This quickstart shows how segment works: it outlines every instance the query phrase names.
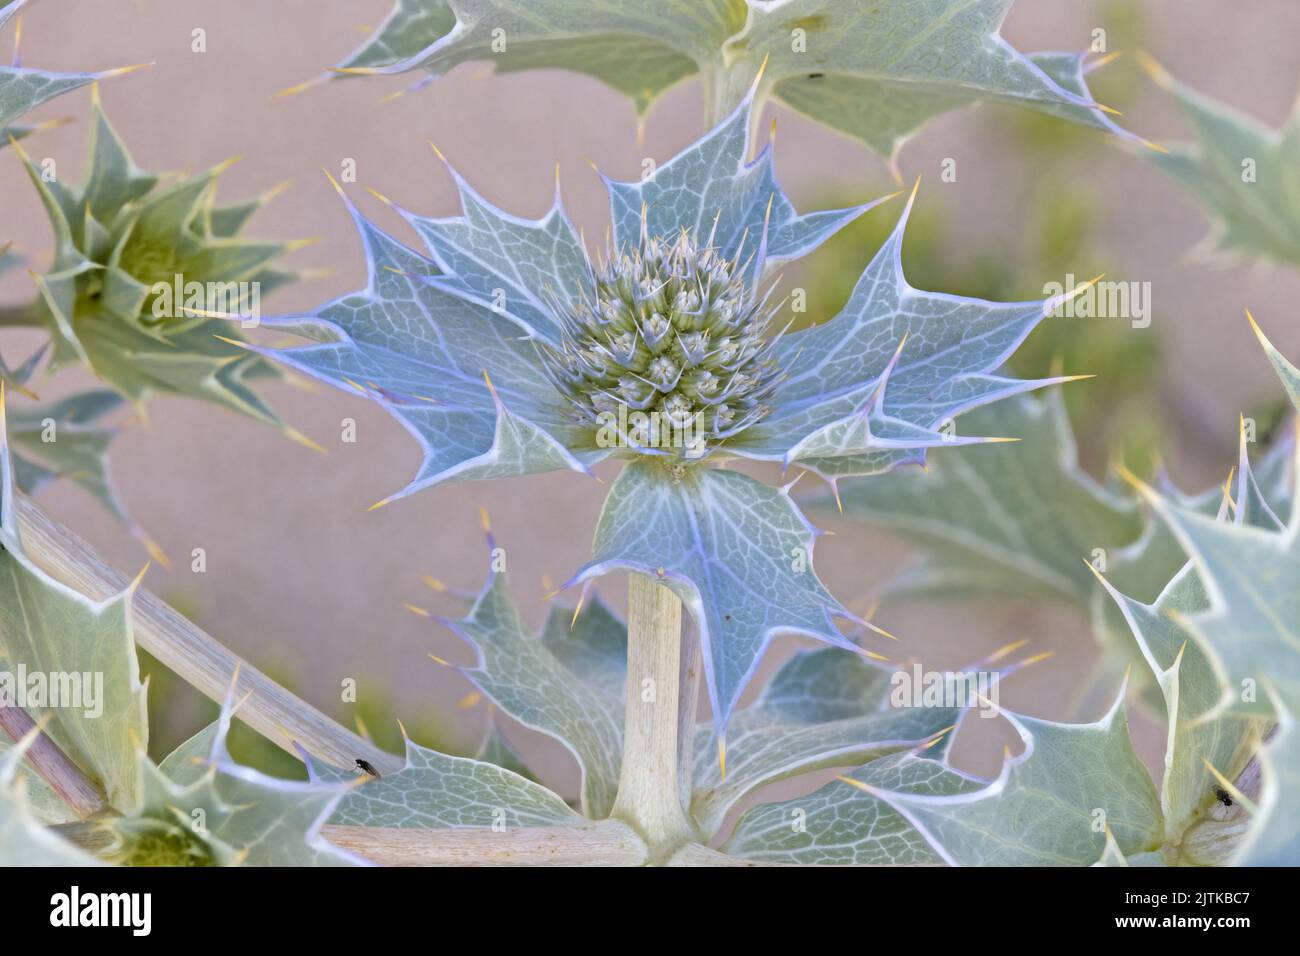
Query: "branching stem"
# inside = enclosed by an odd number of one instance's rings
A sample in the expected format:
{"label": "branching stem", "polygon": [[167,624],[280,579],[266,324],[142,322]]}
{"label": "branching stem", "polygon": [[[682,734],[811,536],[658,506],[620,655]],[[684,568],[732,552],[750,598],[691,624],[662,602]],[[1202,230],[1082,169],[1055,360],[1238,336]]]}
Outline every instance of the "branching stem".
{"label": "branching stem", "polygon": [[[145,589],[137,589],[132,604],[132,624],[136,642],[184,680],[215,701],[223,700],[237,671],[236,699],[250,694],[236,716],[259,733],[296,756],[291,743],[295,740],[312,754],[337,766],[351,768],[357,758],[365,759],[382,772],[395,772],[404,762],[344,728],[267,677]],[[102,562],[83,540],[47,514],[25,495],[17,494],[15,503],[22,543],[31,558],[56,577],[94,600],[103,600],[124,591],[131,580]]]}

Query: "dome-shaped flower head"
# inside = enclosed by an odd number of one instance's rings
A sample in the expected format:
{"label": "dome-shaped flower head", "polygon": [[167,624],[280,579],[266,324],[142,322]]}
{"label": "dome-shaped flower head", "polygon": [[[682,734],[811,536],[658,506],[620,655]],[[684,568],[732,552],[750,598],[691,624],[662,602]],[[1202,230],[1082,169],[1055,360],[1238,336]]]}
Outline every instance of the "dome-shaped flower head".
{"label": "dome-shaped flower head", "polygon": [[915,290],[905,280],[899,259],[906,213],[861,278],[841,313],[825,324],[782,334],[792,315],[772,293],[774,264],[802,256],[874,204],[800,215],[775,181],[770,144],[747,163],[752,92],[726,120],[641,182],[607,180],[613,222],[607,248],[591,258],[559,203],[538,221],[514,217],[490,205],[453,171],[464,214],[434,219],[399,209],[426,246],[424,253],[408,249],[352,210],[369,262],[368,286],[306,315],[270,320],[315,340],[302,347],[263,350],[265,355],[332,384],[366,394],[402,422],[423,446],[424,459],[413,481],[385,502],[446,481],[517,476],[565,468],[583,472],[607,457],[628,460],[610,491],[596,533],[593,560],[568,583],[576,586],[619,567],[653,575],[682,598],[698,624],[715,721],[722,732],[765,646],[777,632],[793,632],[858,650],[833,619],[854,619],[811,571],[814,532],[786,492],[713,464],[729,458],[748,458],[816,472],[830,481],[922,461],[927,447],[985,440],[955,435],[947,422],[967,409],[1054,382],[1010,380],[996,371],[1056,302],[994,303]]}

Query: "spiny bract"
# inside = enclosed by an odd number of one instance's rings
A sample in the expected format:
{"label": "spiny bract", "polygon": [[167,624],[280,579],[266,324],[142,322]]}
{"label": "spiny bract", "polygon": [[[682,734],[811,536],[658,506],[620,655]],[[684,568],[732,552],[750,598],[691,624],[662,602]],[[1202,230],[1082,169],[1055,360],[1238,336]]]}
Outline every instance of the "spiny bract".
{"label": "spiny bract", "polygon": [[779,368],[771,355],[773,342],[763,337],[771,316],[764,297],[754,297],[744,279],[740,253],[726,261],[710,238],[705,244],[685,228],[672,238],[642,236],[637,248],[611,257],[596,274],[594,297],[560,310],[563,337],[559,349],[542,345],[541,354],[556,386],[574,405],[578,422],[597,429],[597,445],[700,459],[709,448],[742,431],[771,411],[765,400],[771,395]]}

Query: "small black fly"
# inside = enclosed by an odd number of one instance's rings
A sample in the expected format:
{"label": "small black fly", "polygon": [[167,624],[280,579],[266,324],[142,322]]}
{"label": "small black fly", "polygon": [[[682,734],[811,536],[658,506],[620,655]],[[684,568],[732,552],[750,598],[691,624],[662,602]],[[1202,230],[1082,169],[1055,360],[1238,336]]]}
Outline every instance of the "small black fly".
{"label": "small black fly", "polygon": [[363,772],[379,779],[382,775],[367,761],[358,757],[355,761],[356,768],[359,772]]}
{"label": "small black fly", "polygon": [[1224,789],[1220,787],[1216,787],[1214,792],[1217,800],[1226,807],[1229,807],[1233,805],[1233,800],[1229,793]]}
{"label": "small black fly", "polygon": [[814,80],[823,78],[825,74],[820,72],[810,73],[807,78],[811,80]]}

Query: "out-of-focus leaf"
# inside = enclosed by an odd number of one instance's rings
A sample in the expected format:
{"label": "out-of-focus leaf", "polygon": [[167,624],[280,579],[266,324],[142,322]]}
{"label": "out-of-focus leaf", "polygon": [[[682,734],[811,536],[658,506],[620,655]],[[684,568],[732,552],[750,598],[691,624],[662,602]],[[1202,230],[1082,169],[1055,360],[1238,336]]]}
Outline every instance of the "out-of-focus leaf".
{"label": "out-of-focus leaf", "polygon": [[1145,852],[1159,847],[1163,832],[1159,799],[1155,786],[1130,742],[1121,691],[1108,713],[1093,724],[1063,724],[1002,711],[1024,742],[1024,752],[1005,761],[1000,776],[988,785],[954,794],[918,794],[866,784],[869,793],[887,802],[921,832],[944,860],[955,865],[1090,865],[1103,855],[1108,827],[1121,851],[1129,853]]}
{"label": "out-of-focus leaf", "polygon": [[576,758],[582,774],[581,803],[584,814],[596,820],[608,816],[617,787],[622,747],[622,691],[590,681],[567,665],[542,639],[526,632],[507,588],[505,575],[493,571],[466,617],[443,621],[475,651],[477,663],[459,671],[502,711],[530,729],[548,735],[563,744]]}
{"label": "out-of-focus leaf", "polygon": [[130,605],[135,586],[105,601],[94,601],[51,577],[31,560],[24,551],[15,515],[13,467],[9,452],[3,397],[0,393],[0,644],[11,667],[44,677],[49,696],[43,705],[32,704],[25,708],[35,720],[48,713],[47,735],[102,789],[109,803],[123,812],[133,806],[136,798],[135,747],[148,737],[145,687],[141,685],[130,622]]}
{"label": "out-of-focus leaf", "polygon": [[1256,120],[1183,85],[1150,60],[1148,68],[1160,85],[1175,95],[1194,133],[1194,143],[1171,145],[1168,152],[1151,152],[1148,158],[1182,186],[1207,211],[1215,225],[1208,244],[1222,251],[1300,266],[1300,106],[1279,130],[1271,129]]}
{"label": "out-of-focus leaf", "polygon": [[[720,767],[718,738],[709,729],[698,730],[695,746],[695,789],[690,810],[703,830],[708,835],[718,832],[729,809],[761,787],[795,775],[829,767],[855,765],[916,745],[955,725],[960,710],[952,707],[891,707],[888,698],[890,672],[866,663],[860,656],[834,648],[799,653],[779,671],[757,702],[736,714],[726,737],[726,776]],[[825,687],[825,699],[818,691]]]}
{"label": "out-of-focus leaf", "polygon": [[[1059,392],[1041,399],[1022,397],[970,415],[962,420],[976,430],[1021,439],[1015,444],[939,452],[925,473],[909,470],[844,483],[840,495],[845,516],[900,532],[925,547],[924,563],[902,574],[888,589],[889,594],[949,599],[989,593],[1065,601],[1086,610],[1097,585],[1086,563],[1095,560],[1095,551],[1114,552],[1137,541],[1145,524],[1136,500],[1100,485],[1079,467],[1073,438]],[[815,507],[835,507],[829,496],[818,496]]]}
{"label": "out-of-focus leaf", "polygon": [[983,101],[1004,102],[1060,116],[1090,126],[1120,132],[1097,108],[1083,82],[1082,58],[1063,54],[1021,55],[997,33],[1012,0],[938,0],[921,8],[905,0],[888,0],[867,7],[851,0],[678,0],[647,5],[637,0],[612,0],[595,7],[570,0],[399,0],[386,22],[343,65],[344,72],[399,73],[422,68],[437,77],[461,62],[487,59],[503,72],[537,68],[565,68],[589,74],[632,97],[641,113],[665,90],[697,72],[703,75],[708,105],[717,113],[731,106],[766,63],[762,87],[790,107],[859,140],[889,159],[919,126],[942,112]]}

